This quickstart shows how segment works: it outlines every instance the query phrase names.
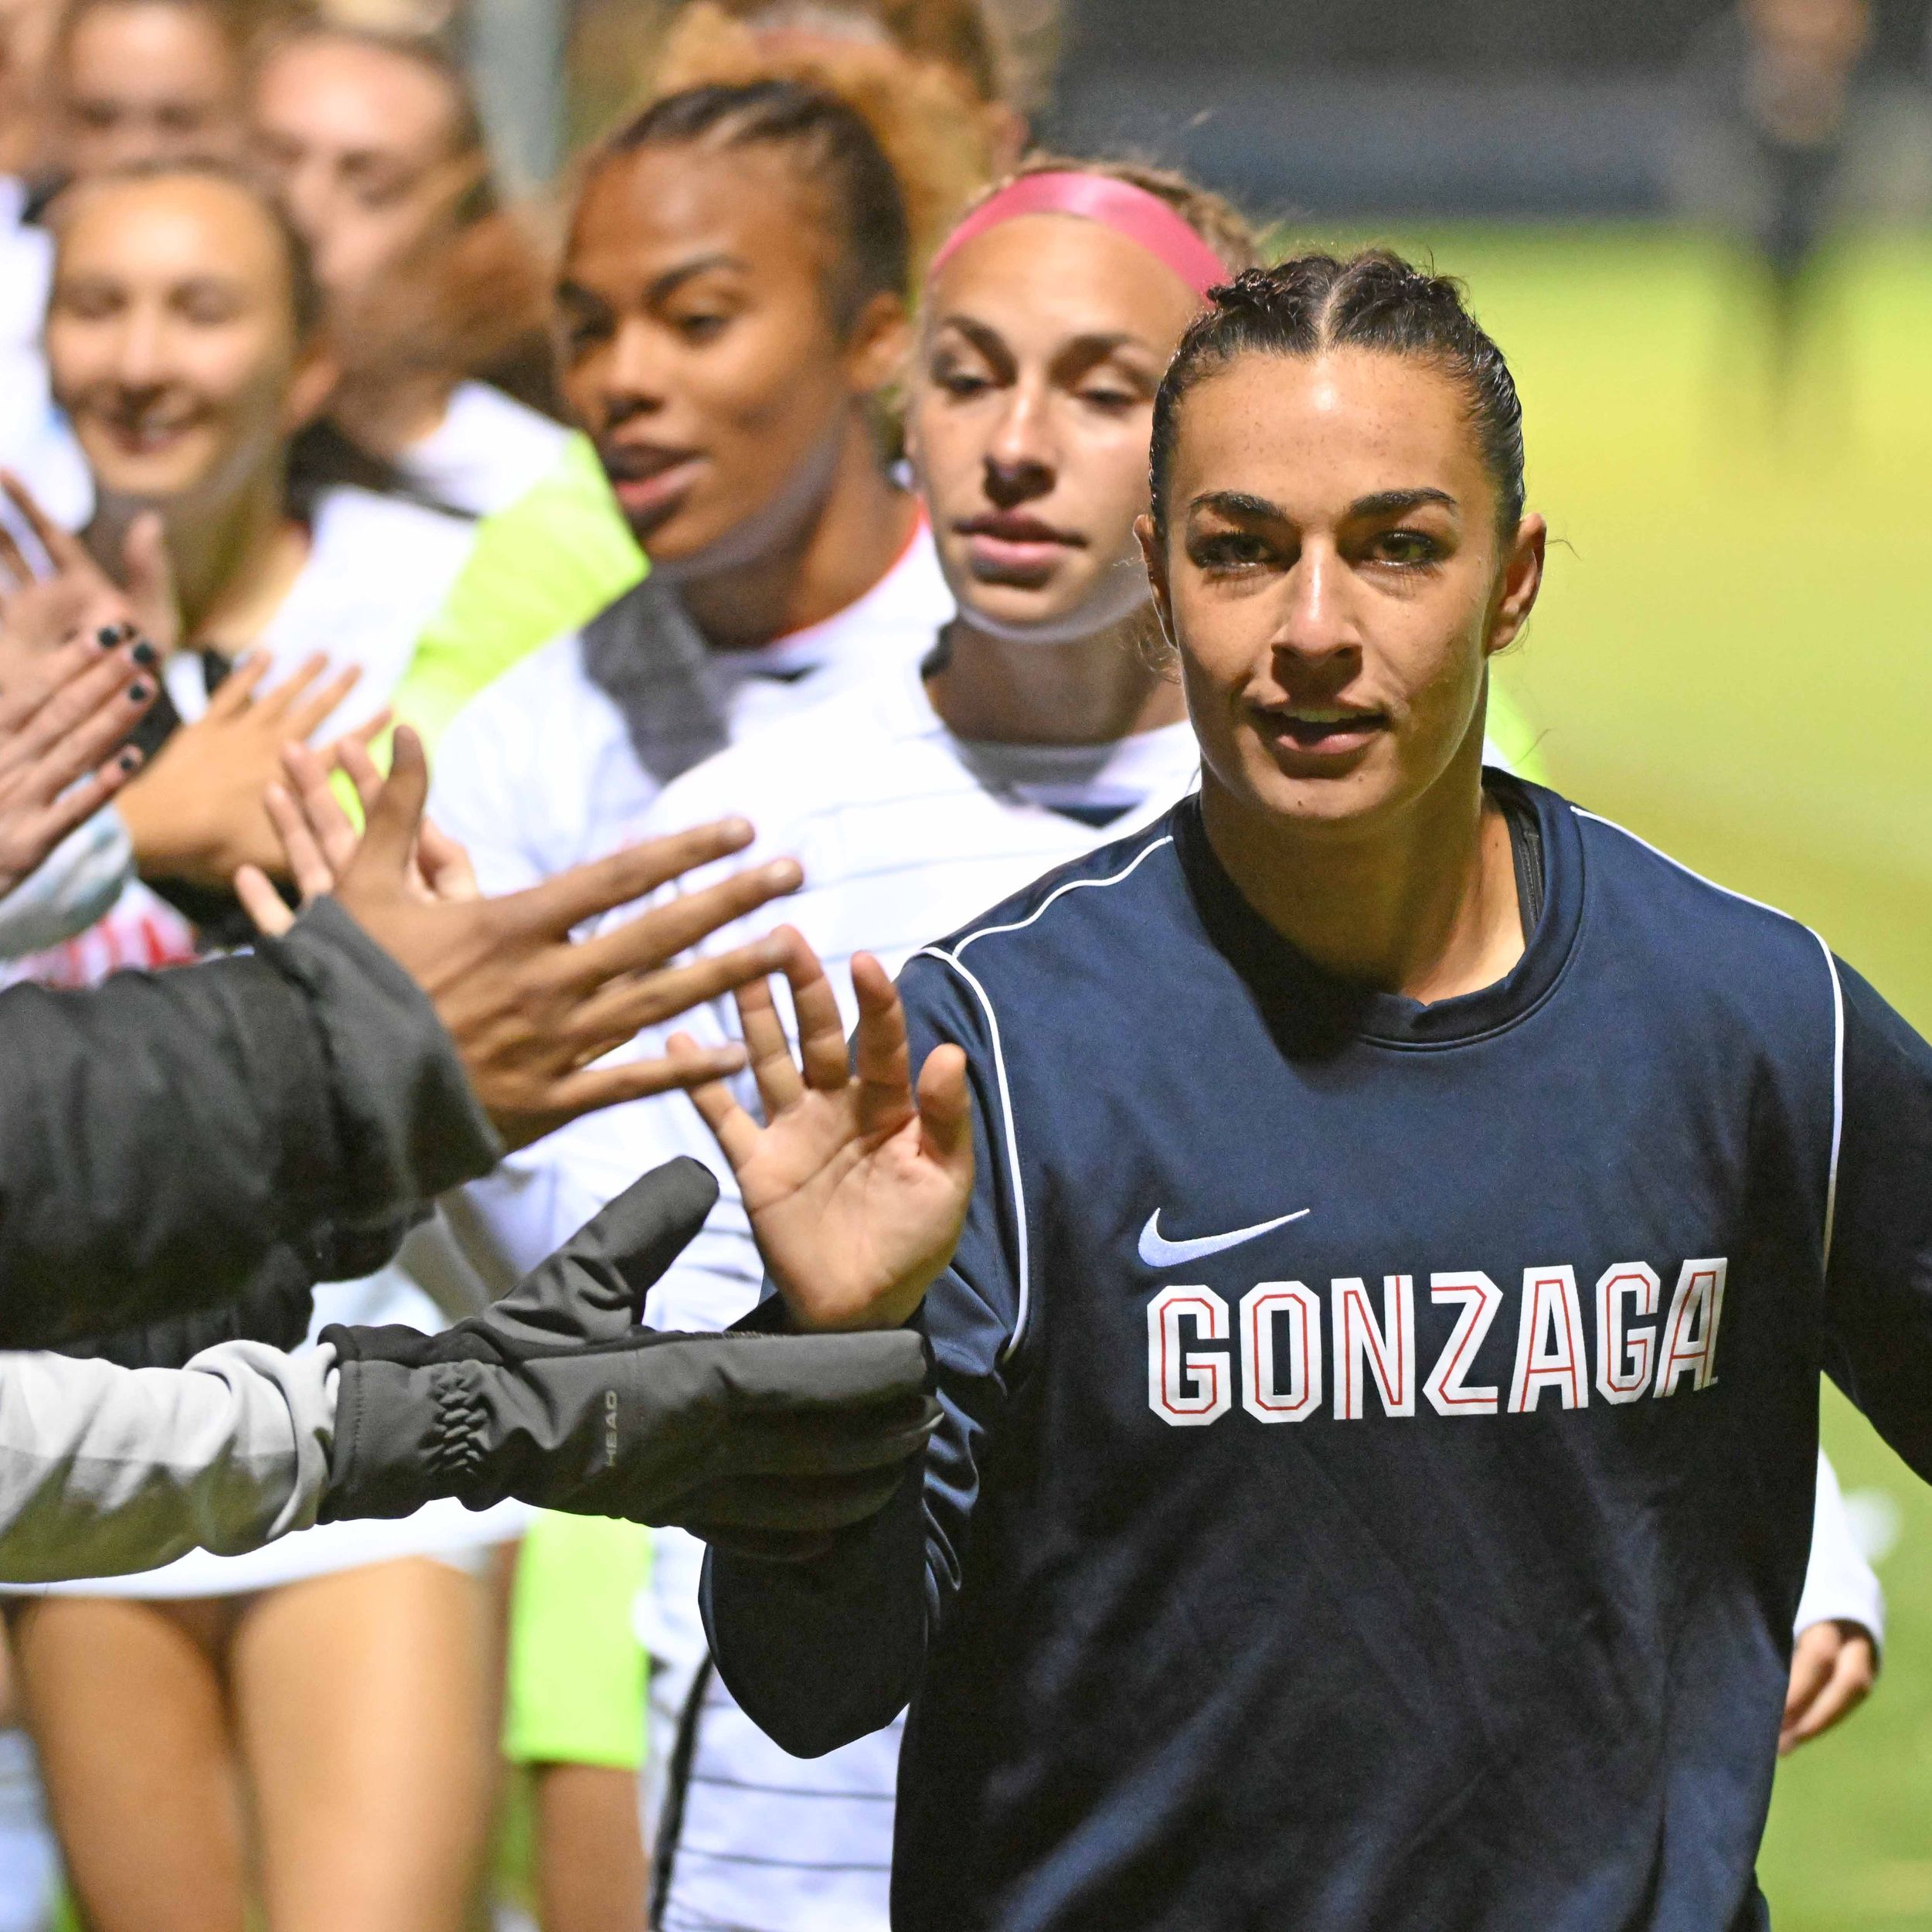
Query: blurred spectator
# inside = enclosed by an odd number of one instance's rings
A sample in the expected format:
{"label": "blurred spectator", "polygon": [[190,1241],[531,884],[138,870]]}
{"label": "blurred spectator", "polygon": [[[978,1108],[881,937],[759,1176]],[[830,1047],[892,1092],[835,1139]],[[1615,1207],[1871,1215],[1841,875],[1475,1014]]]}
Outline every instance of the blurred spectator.
{"label": "blurred spectator", "polygon": [[1821,251],[1844,211],[1848,162],[1863,104],[1859,87],[1874,27],[1869,0],[1741,0],[1700,44],[1691,70],[1693,124],[1685,185],[1694,202],[1747,237],[1767,280],[1774,382],[1781,388],[1791,373],[1815,291]]}
{"label": "blurred spectator", "polygon": [[263,10],[242,0],[71,0],[61,21],[53,65],[58,116],[54,162],[62,173],[77,178],[143,162],[230,158],[239,151],[245,39]]}
{"label": "blurred spectator", "polygon": [[328,298],[340,376],[330,413],[358,444],[393,461],[426,495],[474,515],[512,504],[560,462],[567,432],[536,407],[555,405],[543,266],[535,247],[495,196],[480,121],[461,72],[433,41],[311,24],[274,36],[257,63],[250,97],[253,141],[314,252],[317,276]]}

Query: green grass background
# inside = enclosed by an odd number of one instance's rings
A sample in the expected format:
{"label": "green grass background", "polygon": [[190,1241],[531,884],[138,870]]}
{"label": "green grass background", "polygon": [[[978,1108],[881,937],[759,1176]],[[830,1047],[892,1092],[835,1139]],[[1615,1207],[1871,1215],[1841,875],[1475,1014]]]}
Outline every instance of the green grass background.
{"label": "green grass background", "polygon": [[[1932,243],[1881,237],[1848,245],[1835,260],[1784,405],[1773,402],[1760,293],[1748,268],[1719,243],[1688,233],[1534,230],[1390,236],[1468,281],[1477,310],[1509,355],[1525,397],[1530,496],[1560,540],[1529,635],[1498,675],[1536,726],[1551,782],[1727,886],[1785,907],[1813,924],[1923,1030],[1932,1030]],[[1825,1402],[1825,1437],[1847,1488],[1882,1489],[1900,1506],[1903,1531],[1882,1570],[1892,1607],[1887,1662],[1873,1701],[1840,1731],[1801,1752],[1781,1770],[1761,1874],[1780,1932],[1932,1931],[1932,1497],[1832,1390]]]}

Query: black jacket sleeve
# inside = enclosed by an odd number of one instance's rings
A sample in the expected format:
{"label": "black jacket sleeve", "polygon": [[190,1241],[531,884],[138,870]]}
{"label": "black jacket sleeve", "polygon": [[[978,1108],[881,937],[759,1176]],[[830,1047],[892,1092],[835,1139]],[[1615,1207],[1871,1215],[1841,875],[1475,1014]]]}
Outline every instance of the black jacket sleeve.
{"label": "black jacket sleeve", "polygon": [[501,1147],[470,1090],[455,1049],[420,988],[331,900],[320,902],[281,941],[263,941],[255,954],[152,975],[125,973],[89,992],[55,992],[22,985],[0,994],[0,1348],[43,1347],[174,1318],[235,1299],[284,1246],[316,1264],[317,1274],[366,1272],[391,1250],[416,1206],[492,1166]]}
{"label": "black jacket sleeve", "polygon": [[313,1311],[314,1287],[319,1277],[312,1256],[296,1247],[282,1244],[270,1250],[254,1273],[231,1299],[215,1306],[161,1319],[134,1328],[63,1342],[57,1352],[70,1357],[101,1360],[127,1368],[181,1368],[203,1350],[236,1341],[255,1341],[285,1352],[296,1348],[306,1337]]}

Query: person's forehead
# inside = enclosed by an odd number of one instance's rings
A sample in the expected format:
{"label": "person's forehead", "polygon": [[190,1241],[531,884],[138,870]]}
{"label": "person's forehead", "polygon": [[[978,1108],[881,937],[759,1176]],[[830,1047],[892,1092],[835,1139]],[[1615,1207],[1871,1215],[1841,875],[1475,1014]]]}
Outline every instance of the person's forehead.
{"label": "person's forehead", "polygon": [[270,217],[250,196],[229,184],[213,180],[172,179],[114,183],[86,191],[63,226],[60,256],[63,274],[128,272],[180,278],[206,276],[253,282],[285,277],[286,261]]}
{"label": "person's forehead", "polygon": [[1481,475],[1481,457],[1470,430],[1465,402],[1452,378],[1424,359],[1358,348],[1345,348],[1311,357],[1253,351],[1197,382],[1182,404],[1174,478],[1179,493],[1189,498],[1207,491],[1243,491],[1284,501],[1306,494],[1355,496],[1386,488],[1440,487],[1461,495]]}
{"label": "person's forehead", "polygon": [[1101,223],[1062,213],[1022,216],[978,234],[948,257],[927,291],[927,313],[935,321],[957,312],[994,326],[1010,339],[1039,345],[1080,337],[1124,335],[1165,357],[1177,342],[1199,304],[1179,278],[1147,250]]}
{"label": "person's forehead", "polygon": [[566,253],[566,274],[631,283],[647,281],[688,259],[717,255],[741,262],[754,274],[781,277],[818,271],[825,243],[822,221],[809,189],[798,175],[796,156],[764,144],[718,148],[696,142],[614,156],[597,168],[585,185],[571,226]]}
{"label": "person's forehead", "polygon": [[459,107],[446,83],[420,63],[378,47],[317,37],[279,49],[264,62],[256,83],[254,107],[258,117],[271,123],[292,124],[360,148],[394,152],[442,145],[454,138]]}
{"label": "person's forehead", "polygon": [[88,9],[76,25],[70,46],[70,63],[93,83],[113,83],[117,91],[149,92],[164,78],[172,82],[206,80],[212,84],[226,84],[233,63],[232,53],[214,20],[202,8],[170,5],[168,0],[111,0],[111,4]]}

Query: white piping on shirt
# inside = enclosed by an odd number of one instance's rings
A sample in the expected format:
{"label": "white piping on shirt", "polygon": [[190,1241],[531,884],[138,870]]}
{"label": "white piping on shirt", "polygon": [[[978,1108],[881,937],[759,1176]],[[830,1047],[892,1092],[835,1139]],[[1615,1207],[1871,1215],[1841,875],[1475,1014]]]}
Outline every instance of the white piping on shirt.
{"label": "white piping on shirt", "polygon": [[986,1017],[993,1053],[995,1075],[1002,1117],[1001,1125],[1015,1206],[1019,1299],[1013,1331],[999,1355],[1002,1364],[1010,1359],[1024,1338],[1031,1307],[1029,1250],[1027,1216],[1015,1121],[1001,1036],[995,1009],[985,988],[958,955],[978,939],[1020,931],[1036,923],[1060,899],[1077,888],[1111,886],[1123,882],[1152,853],[1172,842],[1172,834],[1164,834],[1143,848],[1121,871],[1103,878],[1072,879],[1055,889],[1026,920],[985,928],[962,935],[950,951],[937,947],[925,947],[913,956],[931,957],[951,967],[972,991]]}
{"label": "white piping on shirt", "polygon": [[1823,937],[1787,913],[1708,878],[1620,824],[1572,804],[1572,814],[1619,832],[1676,869],[1712,889],[1797,925],[1818,944],[1825,962],[1832,991],[1834,1023],[1832,1090],[1833,1114],[1825,1198],[1821,1246],[1821,1270],[1828,1270],[1833,1239],[1843,1116],[1843,1080],[1845,1028],[1843,998],[1837,962]]}

